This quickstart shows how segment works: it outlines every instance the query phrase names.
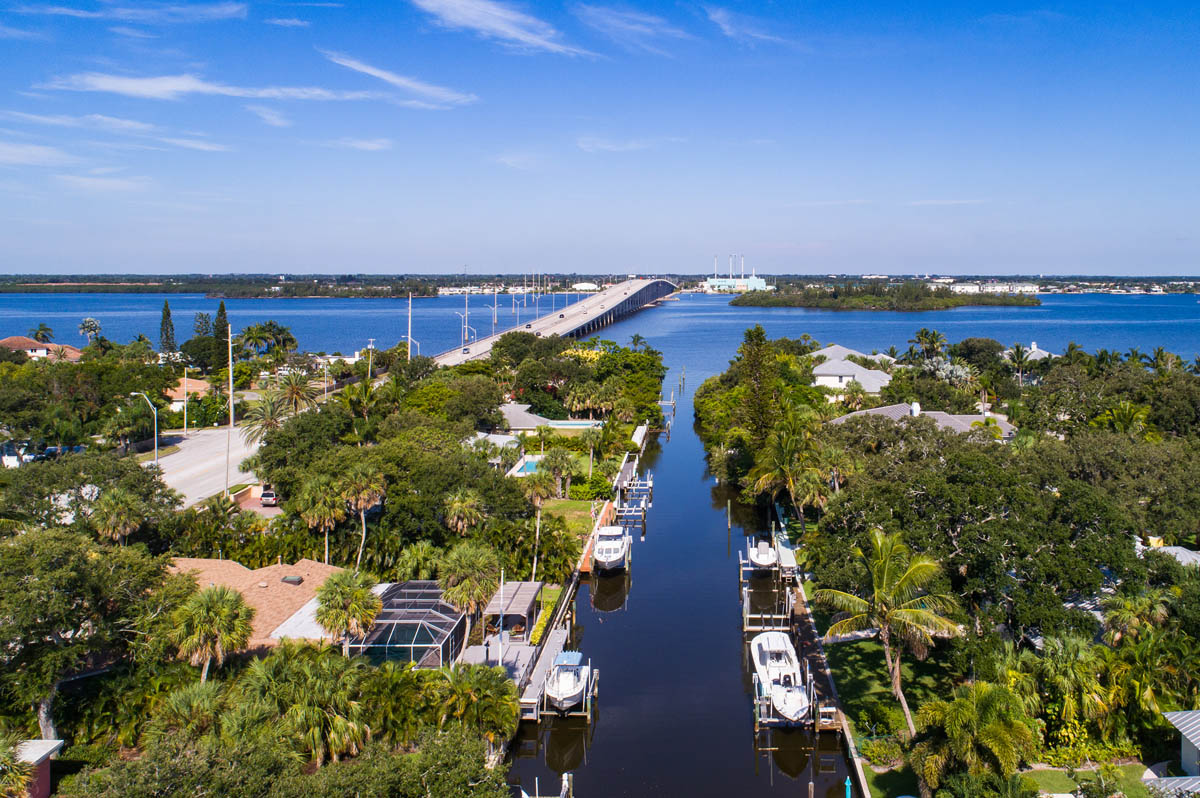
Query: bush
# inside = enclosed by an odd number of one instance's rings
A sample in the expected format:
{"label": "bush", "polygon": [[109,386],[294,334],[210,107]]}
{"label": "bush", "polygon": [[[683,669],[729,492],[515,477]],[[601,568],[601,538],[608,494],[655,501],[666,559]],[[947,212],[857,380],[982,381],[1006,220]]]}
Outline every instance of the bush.
{"label": "bush", "polygon": [[1069,768],[1083,767],[1100,762],[1112,762],[1129,758],[1136,758],[1140,752],[1132,743],[1105,744],[1085,739],[1069,745],[1062,745],[1046,748],[1039,759],[1052,767]]}
{"label": "bush", "polygon": [[594,471],[592,478],[588,480],[572,481],[568,497],[572,500],[579,500],[588,501],[598,499],[608,499],[612,493],[612,485],[602,475]]}
{"label": "bush", "polygon": [[908,727],[905,721],[901,708],[894,701],[887,701],[873,700],[868,702],[860,712],[856,722],[857,727],[860,732],[868,736],[884,736],[897,734]]}
{"label": "bush", "polygon": [[868,740],[859,745],[859,753],[873,765],[881,767],[889,767],[897,763],[903,757],[903,750],[897,739],[893,737],[882,737]]}

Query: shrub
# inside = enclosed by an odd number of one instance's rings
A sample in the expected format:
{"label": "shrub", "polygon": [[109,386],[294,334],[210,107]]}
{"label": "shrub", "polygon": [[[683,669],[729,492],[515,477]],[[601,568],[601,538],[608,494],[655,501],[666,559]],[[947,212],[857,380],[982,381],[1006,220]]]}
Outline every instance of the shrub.
{"label": "shrub", "polygon": [[899,761],[903,755],[902,747],[895,737],[881,737],[868,740],[859,745],[859,753],[873,765],[883,767],[890,767]]}

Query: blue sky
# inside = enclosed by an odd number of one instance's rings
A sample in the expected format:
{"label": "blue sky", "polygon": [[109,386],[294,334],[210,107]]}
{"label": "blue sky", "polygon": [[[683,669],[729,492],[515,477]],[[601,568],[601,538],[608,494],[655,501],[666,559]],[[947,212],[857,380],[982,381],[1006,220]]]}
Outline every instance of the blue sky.
{"label": "blue sky", "polygon": [[0,23],[0,269],[7,272],[458,271],[699,272],[737,252],[761,272],[858,272],[1200,274],[1200,6],[1193,2],[1034,4],[996,2],[898,3],[734,2],[502,2],[498,0],[393,0],[389,2],[135,2],[131,0],[3,0]]}

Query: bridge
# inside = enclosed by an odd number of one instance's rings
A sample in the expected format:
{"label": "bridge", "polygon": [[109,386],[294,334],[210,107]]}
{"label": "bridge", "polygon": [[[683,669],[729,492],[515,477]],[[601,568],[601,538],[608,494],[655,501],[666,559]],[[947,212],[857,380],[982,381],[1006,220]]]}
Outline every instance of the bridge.
{"label": "bridge", "polygon": [[494,342],[508,332],[528,332],[538,336],[585,337],[618,320],[653,304],[676,291],[678,287],[667,280],[643,278],[627,280],[535,320],[486,337],[476,339],[435,356],[438,366],[454,366],[470,360],[489,357]]}

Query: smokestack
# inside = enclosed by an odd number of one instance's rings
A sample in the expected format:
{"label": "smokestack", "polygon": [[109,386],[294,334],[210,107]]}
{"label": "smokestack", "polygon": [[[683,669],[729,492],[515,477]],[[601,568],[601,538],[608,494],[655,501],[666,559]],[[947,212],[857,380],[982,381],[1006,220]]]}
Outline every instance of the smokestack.
{"label": "smokestack", "polygon": [[741,278],[744,280],[745,275],[744,272],[745,259],[743,254],[741,257]]}
{"label": "smokestack", "polygon": [[734,255],[730,253],[729,260],[729,279],[733,279],[733,267]]}
{"label": "smokestack", "polygon": [[714,254],[714,279],[718,278],[718,259],[717,261],[718,256]]}

